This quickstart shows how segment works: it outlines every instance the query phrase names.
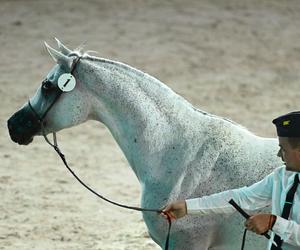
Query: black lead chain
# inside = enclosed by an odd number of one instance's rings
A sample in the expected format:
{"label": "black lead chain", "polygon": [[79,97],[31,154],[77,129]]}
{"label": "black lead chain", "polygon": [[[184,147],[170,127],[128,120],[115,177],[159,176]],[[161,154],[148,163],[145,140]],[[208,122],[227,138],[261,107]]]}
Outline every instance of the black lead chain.
{"label": "black lead chain", "polygon": [[[53,132],[54,144],[51,143],[47,137],[44,130],[43,123],[41,121],[41,125],[43,136],[45,140],[56,152],[59,155],[65,166],[78,182],[82,185],[87,189],[98,197],[114,205],[124,208],[139,211],[144,211],[160,213],[164,212],[160,209],[155,209],[143,208],[131,206],[124,205],[113,201],[108,199],[101,195],[97,192],[84,183],[74,172],[69,166],[67,162],[64,154],[62,153],[57,144],[55,132],[54,134]],[[170,216],[167,214],[168,224],[168,230],[164,249],[167,250],[169,249],[169,244],[171,225],[171,220]]]}

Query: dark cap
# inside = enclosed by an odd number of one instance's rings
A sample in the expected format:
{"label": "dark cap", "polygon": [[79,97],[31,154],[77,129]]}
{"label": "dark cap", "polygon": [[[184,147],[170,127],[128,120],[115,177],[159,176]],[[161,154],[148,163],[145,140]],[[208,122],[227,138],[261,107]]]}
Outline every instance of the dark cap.
{"label": "dark cap", "polygon": [[291,112],[287,114],[280,116],[272,121],[275,125],[277,129],[277,135],[281,137],[300,137],[300,111],[294,111],[296,112]]}

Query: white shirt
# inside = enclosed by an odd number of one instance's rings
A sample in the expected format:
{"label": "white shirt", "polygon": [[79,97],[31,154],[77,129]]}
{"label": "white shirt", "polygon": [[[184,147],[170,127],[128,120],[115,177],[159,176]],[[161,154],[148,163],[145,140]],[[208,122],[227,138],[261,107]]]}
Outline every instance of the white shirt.
{"label": "white shirt", "polygon": [[233,214],[236,210],[227,202],[232,198],[237,204],[244,209],[249,210],[257,210],[272,204],[272,214],[277,215],[277,218],[272,230],[271,238],[269,241],[267,249],[270,249],[275,233],[283,239],[282,250],[293,250],[300,249],[300,183],[295,194],[293,204],[290,215],[289,220],[284,219],[280,217],[283,209],[287,193],[293,184],[295,175],[300,173],[298,173],[286,170],[285,165],[276,169],[262,180],[248,187],[247,186],[237,189],[230,190],[204,197],[186,200],[187,210],[187,214],[197,214],[201,215],[212,214]]}

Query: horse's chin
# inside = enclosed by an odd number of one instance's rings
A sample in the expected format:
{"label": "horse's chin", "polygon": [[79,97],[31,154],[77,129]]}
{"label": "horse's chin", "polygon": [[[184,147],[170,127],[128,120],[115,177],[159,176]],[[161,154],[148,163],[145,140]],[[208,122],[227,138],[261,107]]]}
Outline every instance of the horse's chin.
{"label": "horse's chin", "polygon": [[33,141],[33,137],[28,140],[22,142],[18,142],[19,145],[28,145]]}
{"label": "horse's chin", "polygon": [[28,138],[24,139],[26,138],[17,138],[19,139],[12,137],[11,138],[13,142],[14,140],[14,142],[19,144],[20,145],[28,145],[33,141],[33,137]]}

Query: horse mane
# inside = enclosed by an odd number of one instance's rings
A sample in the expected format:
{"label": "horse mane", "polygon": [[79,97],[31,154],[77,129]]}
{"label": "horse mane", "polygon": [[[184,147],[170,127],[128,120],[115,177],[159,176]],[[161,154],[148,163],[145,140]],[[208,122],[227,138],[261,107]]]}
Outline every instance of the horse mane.
{"label": "horse mane", "polygon": [[[89,53],[99,53],[96,51],[90,51],[92,50],[83,51],[83,49],[84,45],[82,44],[71,53],[67,56],[75,56],[82,57],[82,58],[97,62],[101,62],[113,65],[117,65],[125,70],[130,69],[139,74],[137,75],[150,77],[153,79],[157,82],[164,84],[160,81],[154,77],[142,71],[127,64],[121,62],[108,59],[104,58],[102,58],[90,55]],[[228,122],[246,131],[251,133],[247,128],[240,124],[228,118],[227,118],[209,113],[198,108],[197,108],[184,98],[185,97],[179,96],[182,98],[191,105],[191,106],[195,111],[207,116],[217,119],[220,119],[226,122]],[[174,91],[170,88],[171,91],[176,92]]]}
{"label": "horse mane", "polygon": [[224,120],[226,122],[228,122],[234,125],[251,133],[252,132],[247,129],[247,128],[240,124],[228,118],[221,116],[215,115],[199,109],[193,106],[193,109],[198,112],[199,112],[203,115],[206,115],[213,118]]}

